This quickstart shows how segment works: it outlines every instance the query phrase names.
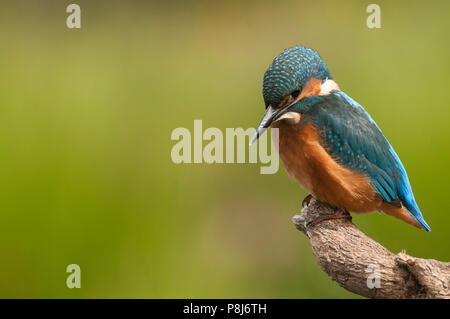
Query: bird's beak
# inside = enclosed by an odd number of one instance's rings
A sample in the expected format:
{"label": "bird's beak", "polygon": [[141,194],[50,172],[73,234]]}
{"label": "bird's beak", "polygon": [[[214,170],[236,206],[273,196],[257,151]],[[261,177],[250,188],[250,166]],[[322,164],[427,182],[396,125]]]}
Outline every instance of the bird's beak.
{"label": "bird's beak", "polygon": [[250,141],[250,145],[252,145],[267,129],[271,124],[273,122],[279,118],[282,115],[287,112],[290,107],[296,103],[286,103],[286,106],[280,107],[282,108],[274,109],[270,104],[267,108],[253,136]]}

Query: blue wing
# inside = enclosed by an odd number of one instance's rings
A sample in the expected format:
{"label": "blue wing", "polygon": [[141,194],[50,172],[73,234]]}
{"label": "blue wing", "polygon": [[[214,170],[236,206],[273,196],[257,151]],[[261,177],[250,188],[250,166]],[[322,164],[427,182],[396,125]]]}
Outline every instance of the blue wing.
{"label": "blue wing", "polygon": [[339,163],[369,177],[373,185],[383,200],[397,207],[401,207],[401,203],[426,230],[430,231],[415,200],[407,174],[398,156],[377,125],[361,105],[342,92],[335,92],[326,96],[316,96],[309,99],[310,108],[305,114],[322,132],[326,149]]}

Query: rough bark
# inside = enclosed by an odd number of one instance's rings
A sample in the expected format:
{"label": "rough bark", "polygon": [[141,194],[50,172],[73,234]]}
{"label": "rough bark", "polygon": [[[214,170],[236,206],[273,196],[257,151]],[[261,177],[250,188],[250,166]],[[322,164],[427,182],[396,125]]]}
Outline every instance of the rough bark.
{"label": "rough bark", "polygon": [[292,220],[297,229],[306,234],[310,241],[314,255],[321,269],[342,287],[349,291],[368,298],[450,298],[450,262],[443,262],[431,259],[425,259],[413,257],[404,253],[394,254],[372,239],[368,237],[353,224],[350,219],[335,219],[325,220],[317,224],[311,222],[325,216],[336,214],[335,208],[315,200],[302,210],[302,214],[294,216]]}

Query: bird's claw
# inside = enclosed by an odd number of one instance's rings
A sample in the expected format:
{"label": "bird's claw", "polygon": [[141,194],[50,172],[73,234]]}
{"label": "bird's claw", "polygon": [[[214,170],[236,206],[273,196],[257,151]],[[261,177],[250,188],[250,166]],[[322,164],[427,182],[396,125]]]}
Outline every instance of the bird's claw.
{"label": "bird's claw", "polygon": [[345,209],[341,209],[343,208],[336,210],[336,213],[330,215],[322,216],[311,221],[307,223],[307,227],[311,226],[312,225],[314,226],[318,224],[323,221],[327,220],[336,219],[347,219],[351,221],[353,219],[352,218],[349,212]]}
{"label": "bird's claw", "polygon": [[309,194],[303,199],[302,203],[302,207],[305,207],[305,203],[307,207],[308,206],[313,198],[314,197],[310,194]]}

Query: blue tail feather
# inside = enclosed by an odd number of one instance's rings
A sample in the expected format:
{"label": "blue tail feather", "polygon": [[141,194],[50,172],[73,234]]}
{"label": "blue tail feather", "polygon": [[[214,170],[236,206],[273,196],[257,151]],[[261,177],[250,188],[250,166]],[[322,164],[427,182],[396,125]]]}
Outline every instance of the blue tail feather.
{"label": "blue tail feather", "polygon": [[416,202],[409,180],[405,169],[400,159],[392,147],[390,145],[390,152],[395,159],[397,168],[398,178],[398,195],[403,204],[408,211],[414,218],[428,233],[431,229],[424,219],[422,214]]}
{"label": "blue tail feather", "polygon": [[430,233],[431,229],[424,219],[422,214],[414,200],[413,205],[406,203],[405,202],[405,206],[407,209],[411,214],[428,233],[429,231]]}

